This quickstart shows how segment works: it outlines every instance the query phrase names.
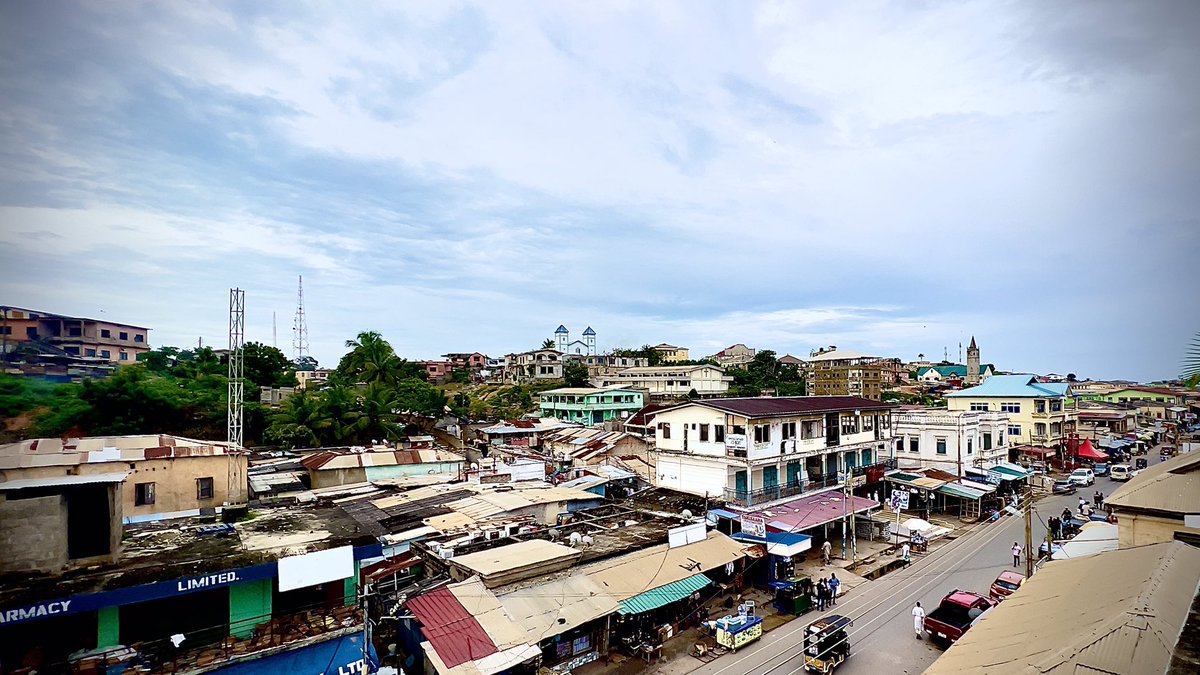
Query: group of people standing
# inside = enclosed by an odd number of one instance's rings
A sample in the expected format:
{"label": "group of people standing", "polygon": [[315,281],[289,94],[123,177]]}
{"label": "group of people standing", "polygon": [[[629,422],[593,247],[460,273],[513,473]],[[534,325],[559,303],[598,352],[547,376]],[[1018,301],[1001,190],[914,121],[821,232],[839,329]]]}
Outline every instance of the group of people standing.
{"label": "group of people standing", "polygon": [[837,579],[836,574],[831,574],[829,579],[821,578],[813,585],[813,595],[818,611],[823,611],[831,606],[836,605],[836,599],[840,588],[841,582]]}

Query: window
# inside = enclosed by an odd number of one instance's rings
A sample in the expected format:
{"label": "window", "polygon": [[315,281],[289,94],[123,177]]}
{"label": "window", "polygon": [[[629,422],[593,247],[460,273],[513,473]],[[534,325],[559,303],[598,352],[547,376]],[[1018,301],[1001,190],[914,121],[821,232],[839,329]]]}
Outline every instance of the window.
{"label": "window", "polygon": [[947,455],[947,444],[945,438],[936,438],[936,454],[941,455]]}
{"label": "window", "polygon": [[103,358],[111,358],[111,354],[109,350],[101,350],[100,355]]}
{"label": "window", "polygon": [[85,351],[85,355],[89,357],[95,357],[96,355],[96,350],[94,349],[86,349]]}
{"label": "window", "polygon": [[852,415],[843,415],[841,419],[841,431],[843,435],[858,433],[859,429],[859,420],[858,416]]}
{"label": "window", "polygon": [[38,339],[38,332],[36,327],[27,327],[26,332],[27,338],[32,339]]}
{"label": "window", "polygon": [[705,442],[709,440],[709,424],[699,424],[699,441]]}
{"label": "window", "polygon": [[754,425],[754,439],[756,443],[766,443],[770,441],[770,429],[769,425]]}
{"label": "window", "polygon": [[1034,434],[1038,436],[1044,436],[1046,433],[1046,425],[1043,423],[1036,423],[1035,425]]}
{"label": "window", "polygon": [[724,443],[725,439],[725,425],[713,425],[714,431],[714,441],[720,443]]}
{"label": "window", "polygon": [[1022,432],[1021,425],[1008,425],[1008,429],[1007,432],[1010,437],[1015,436],[1020,436]]}
{"label": "window", "polygon": [[119,335],[119,339],[122,340],[128,340],[128,333],[126,332],[120,332]]}
{"label": "window", "polygon": [[119,360],[123,361],[127,361],[129,356],[130,355],[126,352],[123,351],[119,353]]}
{"label": "window", "polygon": [[100,333],[102,338],[109,338],[111,337],[111,333],[109,329],[101,329]]}
{"label": "window", "polygon": [[989,410],[989,404],[986,402],[974,402],[970,404],[969,410],[974,411],[981,411],[985,412]]}
{"label": "window", "polygon": [[863,427],[863,431],[874,431],[874,425],[875,415],[867,415],[862,418]]}
{"label": "window", "polygon": [[213,499],[213,494],[214,482],[212,477],[196,478],[197,490],[197,499],[202,500]]}
{"label": "window", "polygon": [[1062,402],[1058,400],[1051,400],[1050,403],[1050,412],[1060,412],[1062,409]]}
{"label": "window", "polygon": [[1008,402],[1006,403],[1000,403],[1000,411],[1010,413],[1021,413],[1021,404],[1018,402]]}
{"label": "window", "polygon": [[903,439],[898,439],[896,442],[896,452],[904,452],[904,443]]}
{"label": "window", "polygon": [[670,430],[670,423],[659,423],[658,427],[660,432],[660,437],[663,439],[671,439]]}
{"label": "window", "polygon": [[66,353],[76,356],[80,355],[79,354],[79,347],[75,346],[66,346],[63,348]]}
{"label": "window", "polygon": [[909,437],[909,446],[910,452],[915,453],[919,453],[919,437]]}
{"label": "window", "polygon": [[155,503],[155,482],[148,482],[146,483],[139,483],[135,484],[135,506],[150,505]]}
{"label": "window", "polygon": [[998,447],[1003,447],[1005,442],[1004,432],[1000,432],[998,435],[997,444]]}
{"label": "window", "polygon": [[0,326],[0,334],[5,335],[12,335],[12,326]]}
{"label": "window", "polygon": [[973,439],[967,439],[966,454],[970,455],[973,451]]}
{"label": "window", "polygon": [[807,439],[817,438],[822,432],[819,426],[819,421],[803,421],[801,430],[803,435],[802,438]]}
{"label": "window", "polygon": [[992,436],[991,432],[985,432],[982,435],[983,447],[984,451],[992,449]]}
{"label": "window", "polygon": [[796,434],[796,422],[787,422],[782,425],[782,438],[785,440],[795,438]]}
{"label": "window", "polygon": [[745,435],[745,427],[741,425],[732,425],[732,433],[735,435]]}
{"label": "window", "polygon": [[1040,399],[1035,401],[1035,413],[1046,413],[1046,401]]}

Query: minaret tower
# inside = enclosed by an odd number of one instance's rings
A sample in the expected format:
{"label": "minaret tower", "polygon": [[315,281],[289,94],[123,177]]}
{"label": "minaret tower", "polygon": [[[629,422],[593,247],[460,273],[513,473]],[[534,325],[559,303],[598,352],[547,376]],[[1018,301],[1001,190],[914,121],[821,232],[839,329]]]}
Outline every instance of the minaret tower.
{"label": "minaret tower", "polygon": [[966,365],[967,370],[965,384],[973,386],[980,383],[980,352],[976,344],[973,335],[970,344],[967,350]]}
{"label": "minaret tower", "polygon": [[564,325],[560,325],[555,331],[556,348],[559,352],[566,353],[569,342],[569,331]]}
{"label": "minaret tower", "polygon": [[588,355],[593,356],[597,355],[596,344],[596,333],[589,325],[583,333],[583,338],[587,348]]}

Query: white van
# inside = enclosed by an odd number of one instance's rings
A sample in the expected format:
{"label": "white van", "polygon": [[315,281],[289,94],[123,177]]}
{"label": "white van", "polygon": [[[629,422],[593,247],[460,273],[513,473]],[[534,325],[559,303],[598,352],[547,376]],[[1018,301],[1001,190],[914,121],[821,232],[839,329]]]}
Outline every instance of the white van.
{"label": "white van", "polygon": [[1131,477],[1132,471],[1130,466],[1126,464],[1117,464],[1110,467],[1110,480],[1117,481],[1127,481]]}
{"label": "white van", "polygon": [[1080,468],[1073,471],[1068,478],[1073,483],[1078,486],[1089,486],[1094,484],[1095,478],[1093,471],[1090,469]]}

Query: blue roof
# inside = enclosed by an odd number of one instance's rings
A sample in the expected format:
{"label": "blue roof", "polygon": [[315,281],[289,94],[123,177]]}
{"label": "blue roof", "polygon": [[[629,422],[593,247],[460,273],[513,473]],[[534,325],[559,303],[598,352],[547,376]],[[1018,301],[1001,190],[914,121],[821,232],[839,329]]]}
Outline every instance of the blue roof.
{"label": "blue roof", "polygon": [[583,331],[583,335],[594,335],[596,334],[594,330],[589,326]]}
{"label": "blue roof", "polygon": [[555,331],[556,334],[561,333],[567,333],[568,331],[564,325],[560,325]]}
{"label": "blue roof", "polygon": [[947,397],[1004,397],[1008,398],[1053,397],[1067,396],[1069,392],[1069,383],[1039,383],[1034,375],[994,375],[981,384],[977,386],[946,394]]}

